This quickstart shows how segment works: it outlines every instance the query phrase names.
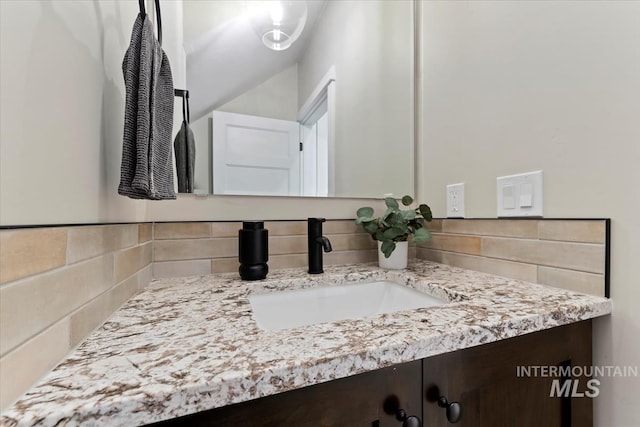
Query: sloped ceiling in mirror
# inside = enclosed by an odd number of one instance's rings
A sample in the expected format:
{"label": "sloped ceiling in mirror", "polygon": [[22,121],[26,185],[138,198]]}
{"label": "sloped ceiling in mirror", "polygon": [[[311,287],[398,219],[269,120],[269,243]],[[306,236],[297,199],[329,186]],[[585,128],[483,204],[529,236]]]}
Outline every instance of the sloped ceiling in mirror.
{"label": "sloped ceiling in mirror", "polygon": [[217,1],[185,0],[183,4],[184,8],[184,21],[185,49],[187,57],[187,86],[190,91],[192,121],[196,120],[297,62],[302,55],[324,7],[325,1],[308,1],[308,14],[306,27],[301,37],[289,49],[282,51],[274,51],[266,48],[251,26],[247,17],[244,2],[234,1]]}

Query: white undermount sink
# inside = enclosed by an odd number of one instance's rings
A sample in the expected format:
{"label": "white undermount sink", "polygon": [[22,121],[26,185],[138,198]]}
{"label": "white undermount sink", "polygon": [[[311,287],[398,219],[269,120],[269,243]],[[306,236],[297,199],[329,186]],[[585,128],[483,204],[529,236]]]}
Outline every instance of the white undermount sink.
{"label": "white undermount sink", "polygon": [[351,284],[328,286],[322,286],[311,288],[250,295],[248,298],[252,306],[254,317],[259,327],[266,330],[277,330],[347,319],[355,319],[371,317],[381,314],[445,304],[448,302],[423,293],[411,288],[388,281],[377,281],[369,283]]}

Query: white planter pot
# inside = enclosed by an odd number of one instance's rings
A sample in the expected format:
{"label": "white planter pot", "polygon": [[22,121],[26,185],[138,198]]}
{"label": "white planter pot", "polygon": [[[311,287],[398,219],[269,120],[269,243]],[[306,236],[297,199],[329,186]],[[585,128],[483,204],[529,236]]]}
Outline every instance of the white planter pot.
{"label": "white planter pot", "polygon": [[394,270],[404,269],[407,267],[408,257],[408,242],[396,242],[396,248],[392,253],[389,258],[385,258],[384,254],[381,250],[381,246],[382,242],[378,241],[378,249],[379,267],[387,269],[396,269]]}

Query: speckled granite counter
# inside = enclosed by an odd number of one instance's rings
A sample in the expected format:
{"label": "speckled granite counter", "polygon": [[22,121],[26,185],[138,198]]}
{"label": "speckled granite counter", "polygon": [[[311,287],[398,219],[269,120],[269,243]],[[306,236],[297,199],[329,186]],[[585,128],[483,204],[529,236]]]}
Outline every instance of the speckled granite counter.
{"label": "speckled granite counter", "polygon": [[[310,276],[302,269],[282,270],[271,273],[267,281],[241,282],[233,275],[218,275],[156,280],[150,288],[133,298],[2,416],[2,425],[53,425],[134,426],[172,418],[405,362],[608,314],[612,303],[605,299],[423,261],[414,261],[407,271],[387,271],[366,265],[326,268],[326,274]],[[452,304],[381,315],[373,318],[340,321],[277,331],[263,331],[255,324],[247,295],[251,293],[308,287],[323,283],[361,282],[381,279],[392,280],[449,300]]]}

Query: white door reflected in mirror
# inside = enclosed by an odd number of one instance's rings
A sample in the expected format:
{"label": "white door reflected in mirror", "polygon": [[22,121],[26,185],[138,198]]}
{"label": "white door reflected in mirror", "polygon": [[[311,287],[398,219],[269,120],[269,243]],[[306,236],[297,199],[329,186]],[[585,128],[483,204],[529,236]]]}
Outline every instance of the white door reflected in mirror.
{"label": "white door reflected in mirror", "polygon": [[215,111],[212,115],[213,134],[213,185],[215,194],[236,195],[300,196],[301,182],[299,141],[300,127],[298,122],[266,118],[262,117]]}
{"label": "white door reflected in mirror", "polygon": [[301,125],[297,122],[215,111],[212,115],[213,154],[212,159],[214,173],[213,182],[214,194],[227,195],[302,196],[328,197],[329,183],[328,150],[328,112]]}

